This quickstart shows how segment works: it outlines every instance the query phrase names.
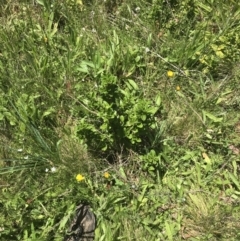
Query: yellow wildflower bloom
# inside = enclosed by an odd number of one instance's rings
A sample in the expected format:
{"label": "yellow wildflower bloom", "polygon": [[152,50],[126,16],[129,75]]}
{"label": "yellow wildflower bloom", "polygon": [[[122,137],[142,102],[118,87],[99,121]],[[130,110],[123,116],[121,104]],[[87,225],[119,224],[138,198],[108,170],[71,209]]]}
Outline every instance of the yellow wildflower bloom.
{"label": "yellow wildflower bloom", "polygon": [[103,176],[107,179],[111,176],[110,175],[108,172],[105,172]]}
{"label": "yellow wildflower bloom", "polygon": [[180,86],[176,86],[176,90],[179,91],[181,90]]}
{"label": "yellow wildflower bloom", "polygon": [[76,176],[76,180],[79,182],[83,181],[85,178],[83,175],[79,174]]}
{"label": "yellow wildflower bloom", "polygon": [[170,70],[168,71],[167,72],[167,76],[171,78],[172,77],[174,77],[174,72]]}

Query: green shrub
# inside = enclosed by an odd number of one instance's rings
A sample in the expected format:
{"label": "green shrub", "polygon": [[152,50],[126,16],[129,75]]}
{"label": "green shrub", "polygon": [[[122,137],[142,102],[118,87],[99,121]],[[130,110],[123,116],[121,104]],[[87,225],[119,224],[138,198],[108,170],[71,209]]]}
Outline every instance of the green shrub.
{"label": "green shrub", "polygon": [[89,98],[79,100],[80,105],[84,110],[85,115],[80,121],[78,125],[78,132],[79,138],[85,142],[91,150],[104,154],[119,154],[130,149],[140,152],[143,152],[145,148],[151,144],[148,136],[150,133],[155,131],[157,126],[156,124],[155,117],[160,109],[161,103],[160,97],[157,97],[155,102],[152,101],[143,96],[143,93],[134,80],[130,79],[122,81],[115,76],[111,75],[103,75],[98,86],[89,93]]}

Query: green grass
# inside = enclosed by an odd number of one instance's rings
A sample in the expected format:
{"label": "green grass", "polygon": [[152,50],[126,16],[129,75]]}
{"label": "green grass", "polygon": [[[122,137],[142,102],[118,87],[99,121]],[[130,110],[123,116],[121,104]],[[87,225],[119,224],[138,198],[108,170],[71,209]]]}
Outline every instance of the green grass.
{"label": "green grass", "polygon": [[[0,173],[0,240],[49,241],[62,240],[75,207],[80,202],[89,202],[97,217],[98,223],[94,240],[153,240],[211,240],[234,241],[240,238],[239,206],[240,190],[239,167],[240,141],[240,93],[239,80],[240,76],[239,37],[240,5],[237,0],[226,3],[190,0],[178,1],[108,1],[69,1],[59,0],[15,1],[5,1],[0,7]],[[78,182],[76,177],[80,173],[85,179]],[[172,71],[174,75],[168,75],[168,71]]]}

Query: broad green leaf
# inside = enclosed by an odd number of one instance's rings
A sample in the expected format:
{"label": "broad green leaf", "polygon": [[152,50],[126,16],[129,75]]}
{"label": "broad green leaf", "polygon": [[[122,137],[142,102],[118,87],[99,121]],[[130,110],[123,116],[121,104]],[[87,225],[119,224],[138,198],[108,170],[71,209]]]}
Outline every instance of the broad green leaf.
{"label": "broad green leaf", "polygon": [[212,164],[211,160],[207,154],[208,153],[203,152],[202,155],[204,159],[207,164]]}
{"label": "broad green leaf", "polygon": [[0,114],[0,120],[1,122],[4,118],[4,116],[1,112]]}
{"label": "broad green leaf", "polygon": [[221,97],[217,99],[216,104],[218,104],[222,102],[222,101],[226,101],[224,100],[226,99]]}
{"label": "broad green leaf", "polygon": [[166,220],[165,225],[166,231],[168,238],[169,241],[172,241],[173,239],[173,230],[172,232],[173,228],[172,226],[171,228],[171,226]]}
{"label": "broad green leaf", "polygon": [[139,89],[136,83],[134,83],[136,82],[130,79],[128,79],[129,82],[132,87],[136,90],[138,90]]}
{"label": "broad green leaf", "polygon": [[154,115],[155,113],[156,115],[156,113],[159,109],[159,107],[152,107],[148,109],[148,113],[150,113]]}
{"label": "broad green leaf", "polygon": [[49,115],[55,112],[55,108],[53,107],[51,107],[43,113],[42,118],[46,116],[50,116]]}
{"label": "broad green leaf", "polygon": [[120,167],[119,170],[120,173],[122,178],[127,179],[127,177],[123,168],[124,167]]}
{"label": "broad green leaf", "polygon": [[121,122],[124,123],[124,119],[125,119],[123,115],[121,115],[120,118]]}
{"label": "broad green leaf", "polygon": [[84,73],[89,73],[88,67],[86,65],[82,65],[82,66],[75,69],[78,71]]}
{"label": "broad green leaf", "polygon": [[[118,90],[125,96],[129,95],[127,94],[129,93],[124,90],[120,89]],[[122,102],[123,101],[120,101],[120,106]]]}
{"label": "broad green leaf", "polygon": [[239,191],[240,189],[240,185],[239,181],[237,177],[231,173],[228,173],[229,176],[232,181],[236,186],[238,189]]}
{"label": "broad green leaf", "polygon": [[141,60],[141,56],[137,56],[135,59],[136,62],[139,62]]}
{"label": "broad green leaf", "polygon": [[219,50],[215,52],[218,57],[220,58],[224,58],[225,56],[221,50]]}
{"label": "broad green leaf", "polygon": [[[146,119],[146,115],[142,115],[141,118],[144,122]],[[142,128],[142,125],[141,126]]]}
{"label": "broad green leaf", "polygon": [[89,73],[89,68],[87,67],[90,67],[94,69],[95,67],[93,63],[88,61],[83,61],[80,63],[80,67],[76,68],[78,71],[85,73]]}
{"label": "broad green leaf", "polygon": [[155,99],[155,102],[157,106],[160,106],[161,104],[161,98],[159,94]]}

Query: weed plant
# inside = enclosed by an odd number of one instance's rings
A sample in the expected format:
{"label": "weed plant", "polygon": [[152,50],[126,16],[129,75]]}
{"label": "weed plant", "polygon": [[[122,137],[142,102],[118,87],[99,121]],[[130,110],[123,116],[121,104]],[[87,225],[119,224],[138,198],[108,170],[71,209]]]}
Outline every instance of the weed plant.
{"label": "weed plant", "polygon": [[0,170],[0,240],[49,241],[63,240],[76,205],[80,203],[89,203],[97,217],[98,222],[94,240],[148,240],[189,240],[234,241],[240,239],[240,212],[239,206],[240,190],[239,167],[240,144],[240,89],[239,85],[240,47],[240,3],[234,0],[221,2],[188,0],[178,1],[169,0],[129,1],[34,0],[8,1],[2,0],[0,7]]}

